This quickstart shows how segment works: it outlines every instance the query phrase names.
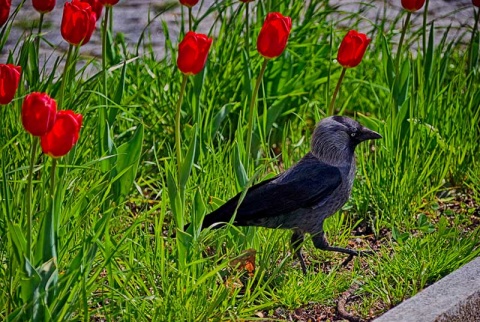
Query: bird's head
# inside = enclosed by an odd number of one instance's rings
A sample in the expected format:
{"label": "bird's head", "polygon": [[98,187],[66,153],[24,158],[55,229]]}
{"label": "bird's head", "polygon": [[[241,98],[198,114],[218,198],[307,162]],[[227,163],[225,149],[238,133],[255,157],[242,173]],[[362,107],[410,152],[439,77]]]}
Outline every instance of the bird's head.
{"label": "bird's head", "polygon": [[314,131],[311,141],[311,152],[317,157],[331,164],[339,164],[351,159],[355,148],[358,144],[364,141],[382,138],[380,134],[363,126],[355,120],[342,116],[331,116],[320,121]]}

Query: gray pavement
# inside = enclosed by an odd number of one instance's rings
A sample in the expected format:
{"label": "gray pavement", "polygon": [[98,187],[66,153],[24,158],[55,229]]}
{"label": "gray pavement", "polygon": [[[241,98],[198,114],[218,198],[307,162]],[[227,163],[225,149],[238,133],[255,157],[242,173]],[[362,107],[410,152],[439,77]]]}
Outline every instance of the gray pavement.
{"label": "gray pavement", "polygon": [[[132,51],[136,48],[136,44],[145,28],[150,37],[146,39],[152,44],[158,58],[164,57],[164,46],[165,40],[162,21],[168,26],[170,34],[175,42],[180,29],[182,7],[178,5],[157,17],[155,17],[163,7],[170,3],[176,3],[176,0],[121,0],[114,8],[114,30],[123,34]],[[344,18],[357,11],[363,18],[361,28],[371,29],[372,23],[376,17],[385,15],[389,21],[394,21],[401,8],[400,0],[354,0],[350,1],[330,0],[330,5],[338,6],[338,13],[328,16],[332,21],[348,27],[349,21]],[[429,13],[428,17],[429,21],[435,20],[438,35],[442,34],[442,27],[452,26],[454,31],[450,37],[456,37],[473,25],[473,6],[470,0],[430,0]],[[54,61],[54,57],[65,53],[68,44],[61,38],[59,26],[61,22],[64,0],[57,1],[57,5],[53,12],[45,15],[45,37],[56,49],[52,56],[52,48],[46,42],[42,42],[42,52],[45,60]],[[15,44],[29,33],[29,29],[33,21],[38,20],[39,15],[32,7],[31,0],[27,0],[24,6],[20,11],[6,45],[0,53],[0,62],[5,62],[9,52],[15,48]],[[101,56],[100,22],[97,22],[97,29],[94,33],[90,42],[81,48],[81,54],[87,56]],[[203,4],[195,6],[193,10],[194,14],[199,15],[204,14],[207,8],[215,3],[220,3],[225,0],[204,0]],[[212,15],[201,23],[196,31],[208,33],[214,22],[215,17]],[[423,9],[413,15],[413,24],[421,24]],[[22,0],[12,0],[12,10],[19,4]],[[233,0],[234,5],[239,5],[238,0]]]}

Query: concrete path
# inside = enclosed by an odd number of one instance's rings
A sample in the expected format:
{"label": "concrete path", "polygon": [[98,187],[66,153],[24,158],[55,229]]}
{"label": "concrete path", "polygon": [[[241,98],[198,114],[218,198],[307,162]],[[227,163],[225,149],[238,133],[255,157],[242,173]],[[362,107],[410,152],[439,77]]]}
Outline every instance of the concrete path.
{"label": "concrete path", "polygon": [[375,320],[373,322],[453,322],[457,321],[474,322],[480,321],[480,258],[477,258],[434,284],[428,287],[413,297],[407,300]]}
{"label": "concrete path", "polygon": [[[135,48],[142,32],[147,25],[150,26],[145,30],[151,34],[151,43],[160,58],[164,56],[163,47],[165,42],[161,21],[165,21],[173,38],[176,39],[180,28],[182,7],[178,5],[158,17],[149,25],[150,21],[156,16],[161,9],[170,3],[176,4],[178,0],[121,0],[114,8],[114,31],[123,33],[130,48]],[[359,12],[364,19],[365,29],[371,29],[371,21],[375,20],[375,16],[385,14],[392,22],[401,10],[400,0],[353,0],[349,1],[339,0],[330,0],[330,5],[338,6],[338,14],[328,16],[331,20],[344,21],[340,24],[348,26],[348,20],[343,19],[353,12]],[[467,26],[473,26],[473,6],[470,0],[430,0],[429,21],[435,20],[441,34],[441,28],[451,25],[455,29],[466,30]],[[32,7],[31,0],[27,0],[19,14],[6,45],[0,53],[0,62],[5,62],[9,51],[13,49],[18,41],[28,33],[33,21],[38,20],[39,15]],[[68,46],[62,38],[59,27],[61,22],[64,0],[57,0],[57,5],[53,12],[45,15],[45,37],[52,45],[57,47],[57,54],[63,54]],[[81,48],[82,55],[100,56],[101,52],[100,31],[96,30],[90,42]],[[202,5],[196,5],[192,11],[196,14],[203,14],[209,6],[215,3],[220,3],[226,0],[204,0]],[[200,24],[198,31],[207,33],[213,23],[215,17],[211,16]],[[419,24],[422,20],[422,10],[413,15],[413,23]],[[44,43],[42,52],[50,54],[53,50]],[[12,10],[19,4],[22,0],[12,0]],[[239,5],[238,0],[231,0],[235,5]],[[371,5],[361,4],[370,1]]]}

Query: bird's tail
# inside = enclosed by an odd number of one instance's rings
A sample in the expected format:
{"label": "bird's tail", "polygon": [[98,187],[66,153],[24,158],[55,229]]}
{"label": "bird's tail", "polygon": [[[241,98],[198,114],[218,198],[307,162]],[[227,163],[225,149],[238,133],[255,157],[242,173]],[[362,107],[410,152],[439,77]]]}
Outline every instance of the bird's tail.
{"label": "bird's tail", "polygon": [[[232,208],[231,204],[227,203],[217,209],[204,217],[202,224],[201,229],[206,229],[204,228],[210,227],[213,229],[217,229],[225,226],[231,219],[235,211],[236,206]],[[191,224],[184,225],[184,230],[188,229]]]}

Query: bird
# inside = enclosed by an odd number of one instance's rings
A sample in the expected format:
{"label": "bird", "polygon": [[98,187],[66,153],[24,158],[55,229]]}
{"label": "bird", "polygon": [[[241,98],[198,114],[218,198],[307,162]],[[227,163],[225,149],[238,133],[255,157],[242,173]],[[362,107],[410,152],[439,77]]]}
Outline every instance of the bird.
{"label": "bird", "polygon": [[303,274],[307,274],[307,269],[301,249],[306,233],[311,235],[314,246],[318,249],[343,253],[349,255],[346,262],[359,255],[365,255],[371,252],[338,247],[329,245],[324,233],[323,224],[325,219],[333,215],[347,202],[350,197],[355,176],[356,166],[354,150],[359,143],[368,140],[374,140],[382,138],[380,134],[345,116],[331,116],[323,119],[316,126],[311,138],[310,151],[297,163],[284,172],[274,177],[251,186],[246,192],[240,192],[217,209],[205,216],[202,225],[202,229],[209,227],[216,229],[224,226],[230,222],[236,226],[254,226],[293,230],[291,245],[300,263]]}

